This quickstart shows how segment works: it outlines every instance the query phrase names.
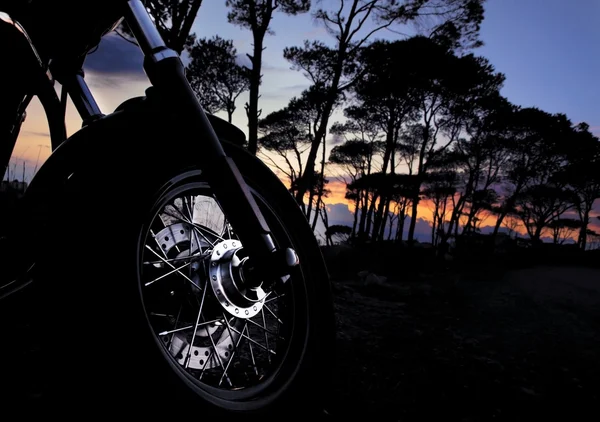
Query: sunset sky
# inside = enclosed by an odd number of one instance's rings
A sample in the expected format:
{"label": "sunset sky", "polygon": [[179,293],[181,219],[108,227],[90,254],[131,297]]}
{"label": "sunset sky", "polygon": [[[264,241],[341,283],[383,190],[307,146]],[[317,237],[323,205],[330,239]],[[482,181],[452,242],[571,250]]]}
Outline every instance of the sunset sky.
{"label": "sunset sky", "polygon": [[[596,0],[488,0],[480,35],[485,45],[477,50],[477,54],[487,57],[499,72],[505,73],[507,79],[502,92],[513,103],[524,106],[537,106],[546,111],[564,113],[575,123],[583,121],[589,123],[595,133],[600,136],[600,116],[598,112],[600,57],[597,53],[600,43],[600,3]],[[319,39],[330,44],[331,39],[309,14],[292,17],[277,13],[271,25],[275,35],[266,36],[260,106],[264,115],[285,106],[291,97],[298,94],[310,84],[300,73],[292,70],[282,54],[284,47],[299,45],[306,39]],[[89,56],[85,68],[88,82],[103,112],[108,113],[127,98],[143,94],[148,82],[141,66],[142,58],[136,47],[112,34],[105,37],[97,51]],[[28,115],[13,155],[10,169],[20,180],[24,161],[27,181],[50,153],[47,125],[39,103],[35,100],[28,110]],[[233,40],[243,64],[245,54],[251,51],[251,36],[249,31],[228,24],[225,0],[204,0],[193,28],[199,38],[217,35]],[[329,200],[332,220],[343,222],[351,215],[344,204],[343,195],[345,191],[343,184],[333,181],[329,187],[334,193]],[[247,123],[243,107],[247,97],[243,94],[237,101],[238,108],[234,115],[234,124],[246,131]],[[73,108],[69,106],[67,118],[68,133],[74,133],[82,123]],[[401,36],[390,32],[380,33],[381,38],[396,39]],[[422,216],[427,217],[430,213],[424,204]],[[339,119],[341,114],[337,113],[332,121]]]}

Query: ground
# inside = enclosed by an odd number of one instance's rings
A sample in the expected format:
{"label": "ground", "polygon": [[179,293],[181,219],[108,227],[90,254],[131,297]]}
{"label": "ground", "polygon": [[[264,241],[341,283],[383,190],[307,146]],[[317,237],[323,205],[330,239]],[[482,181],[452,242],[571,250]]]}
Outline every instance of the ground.
{"label": "ground", "polygon": [[460,421],[504,420],[530,420],[563,414],[571,419],[576,415],[589,415],[589,419],[598,420],[600,413],[595,404],[600,393],[600,271],[591,269],[540,267],[509,272],[496,281],[453,279],[391,283],[387,286],[365,287],[357,282],[337,281],[338,343],[339,365],[336,370],[332,415],[361,415],[388,420],[429,420],[434,417]]}
{"label": "ground", "polygon": [[[357,280],[334,280],[335,302],[338,319],[337,364],[333,371],[331,396],[326,410],[331,419],[361,420],[365,417],[388,421],[419,421],[442,417],[445,421],[534,420],[549,417],[567,417],[571,420],[599,420],[600,410],[595,406],[600,392],[600,270],[577,267],[538,267],[513,271],[491,281],[446,276],[417,281],[393,281],[384,286],[365,286]],[[27,300],[24,296],[1,308],[4,347],[19,350],[18,361],[2,362],[1,369],[20,367],[19,383],[11,385],[21,394],[35,399],[41,381],[36,379],[35,374],[40,365],[49,364],[36,354],[35,325],[44,321],[33,317],[20,300]]]}

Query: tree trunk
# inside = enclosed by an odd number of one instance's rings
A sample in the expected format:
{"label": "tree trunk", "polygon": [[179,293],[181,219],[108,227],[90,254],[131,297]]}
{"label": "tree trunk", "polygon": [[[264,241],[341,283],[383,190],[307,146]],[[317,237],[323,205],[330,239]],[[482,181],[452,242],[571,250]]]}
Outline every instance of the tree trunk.
{"label": "tree trunk", "polygon": [[358,220],[359,207],[360,197],[360,191],[358,191],[355,203],[354,214],[352,231],[352,235],[353,239],[356,235],[356,231]]}
{"label": "tree trunk", "polygon": [[249,101],[246,110],[248,121],[248,151],[255,156],[257,151],[258,125],[259,112],[258,108],[259,90],[261,79],[262,55],[263,50],[264,32],[259,29],[253,30],[254,46],[253,44],[252,68],[250,72],[249,89]]}
{"label": "tree trunk", "polygon": [[418,204],[420,200],[420,192],[426,170],[424,162],[427,145],[429,144],[430,136],[429,132],[430,128],[429,122],[426,122],[419,157],[417,173],[417,183],[415,187],[416,190],[412,199],[411,221],[410,223],[408,237],[408,243],[409,247],[413,245],[414,239],[414,233],[416,225],[416,221],[418,212]]}
{"label": "tree trunk", "polygon": [[396,237],[396,241],[398,242],[402,242],[403,240],[403,233],[406,215],[405,213],[405,209],[404,207],[398,215],[398,223]]}
{"label": "tree trunk", "polygon": [[420,188],[420,182],[417,187],[418,191],[417,194],[412,198],[411,217],[411,221],[409,227],[408,237],[407,240],[410,246],[412,246],[414,239],[414,233],[416,225],[416,221],[418,212],[418,204],[420,200],[419,194]]}
{"label": "tree trunk", "polygon": [[386,240],[385,239],[385,229],[389,216],[390,200],[386,198],[384,212],[380,222],[379,239],[382,241]]}
{"label": "tree trunk", "polygon": [[393,218],[389,218],[389,228],[387,240],[390,241],[392,240],[393,230],[394,218],[392,217]]}
{"label": "tree trunk", "polygon": [[495,239],[498,233],[504,218],[505,218],[507,214],[506,212],[502,212],[498,215],[497,219],[492,235],[492,239]]}
{"label": "tree trunk", "polygon": [[436,203],[435,209],[433,215],[432,228],[431,237],[431,241],[432,245],[435,245],[435,236],[437,221],[437,210],[438,206]]}
{"label": "tree trunk", "polygon": [[378,194],[374,193],[374,196],[369,207],[369,209],[367,215],[366,225],[365,232],[368,236],[370,234],[372,235],[371,231],[371,227],[373,220],[373,214],[375,210],[375,204],[377,199],[377,195]]}
{"label": "tree trunk", "polygon": [[387,124],[385,148],[381,172],[384,174],[387,172],[387,167],[391,160],[391,157],[394,151],[395,147],[394,140],[395,142],[394,135],[394,126],[393,122],[394,116],[392,112]]}
{"label": "tree trunk", "polygon": [[298,190],[296,196],[296,201],[302,201],[302,199],[310,187],[314,178],[314,166],[320,144],[325,136],[330,116],[333,110],[334,105],[338,95],[338,88],[341,78],[345,56],[345,46],[341,46],[338,50],[338,62],[335,68],[332,80],[331,87],[328,91],[318,129],[315,134],[307,159],[304,173],[298,182]]}
{"label": "tree trunk", "polygon": [[463,234],[467,233],[473,229],[474,229],[474,221],[475,215],[478,210],[476,208],[473,203],[471,203],[471,207],[463,230]]}
{"label": "tree trunk", "polygon": [[311,189],[309,195],[307,203],[306,212],[306,217],[309,222],[312,214],[313,203],[314,195],[314,191],[315,190]]}
{"label": "tree trunk", "polygon": [[581,219],[582,223],[582,227],[581,227],[578,241],[580,248],[584,251],[585,251],[587,243],[587,231],[589,224],[589,216],[591,209],[591,205],[589,208],[586,204],[583,214],[583,218]]}
{"label": "tree trunk", "polygon": [[367,189],[362,195],[361,214],[358,234],[360,238],[363,238],[365,234],[366,218],[367,218],[369,199],[368,201],[369,193]]}
{"label": "tree trunk", "polygon": [[542,230],[543,228],[541,224],[540,225],[536,224],[535,230],[532,235],[531,238],[532,244],[537,245],[541,242],[541,236]]}
{"label": "tree trunk", "polygon": [[374,241],[378,239],[378,235],[383,224],[383,220],[384,210],[386,203],[385,198],[381,195],[379,200],[375,214],[373,225],[372,238]]}
{"label": "tree trunk", "polygon": [[[325,232],[326,234],[329,230],[328,217],[327,211],[325,207],[324,206],[321,210],[320,214],[322,218],[323,225],[324,225]],[[333,246],[333,242],[331,238],[331,236],[326,236],[326,244],[329,246]],[[314,232],[314,227],[313,230]]]}
{"label": "tree trunk", "polygon": [[203,0],[194,0],[191,5],[191,6],[182,23],[180,28],[172,28],[177,31],[176,37],[173,48],[177,53],[181,55],[185,47],[185,44],[197,15]]}
{"label": "tree trunk", "polygon": [[321,181],[316,185],[319,187],[314,220],[312,226],[312,230],[315,230],[317,220],[319,213],[320,206],[324,207],[322,200],[323,192],[325,188],[325,176],[324,176],[326,157],[326,137],[324,137],[323,140],[322,161],[321,164]]}

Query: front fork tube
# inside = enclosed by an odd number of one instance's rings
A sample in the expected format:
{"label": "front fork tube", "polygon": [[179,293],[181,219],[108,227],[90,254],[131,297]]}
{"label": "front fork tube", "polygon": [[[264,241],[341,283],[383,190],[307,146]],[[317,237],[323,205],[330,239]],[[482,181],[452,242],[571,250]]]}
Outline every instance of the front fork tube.
{"label": "front fork tube", "polygon": [[203,153],[198,156],[199,163],[223,210],[236,231],[254,263],[253,267],[266,270],[282,267],[272,261],[277,254],[270,230],[256,202],[235,163],[225,152],[203,109],[197,99],[185,76],[185,71],[179,56],[174,51],[167,48],[150,17],[140,0],[130,0],[127,4],[125,19],[145,56],[144,68],[152,84],[156,89],[169,113],[175,111],[190,128],[195,133],[199,134],[197,142],[202,142]]}

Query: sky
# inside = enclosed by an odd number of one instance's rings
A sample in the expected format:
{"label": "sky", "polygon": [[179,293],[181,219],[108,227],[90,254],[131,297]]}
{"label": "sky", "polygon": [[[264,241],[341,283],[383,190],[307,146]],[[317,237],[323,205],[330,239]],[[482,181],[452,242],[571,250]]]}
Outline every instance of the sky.
{"label": "sky", "polygon": [[[487,0],[485,7],[485,18],[479,33],[484,45],[474,52],[488,58],[498,72],[503,72],[507,78],[501,93],[516,105],[535,106],[552,113],[563,112],[575,123],[586,121],[596,134],[600,136],[600,115],[597,108],[600,98],[600,85],[597,81],[600,70],[600,56],[597,52],[600,45],[600,0]],[[263,81],[259,106],[263,116],[285,106],[290,99],[309,86],[308,80],[299,72],[290,69],[290,65],[283,57],[283,49],[288,46],[299,46],[307,39],[331,43],[331,39],[310,13],[296,16],[289,16],[276,12],[271,27],[274,34],[266,36],[263,63]],[[142,69],[142,58],[137,48],[113,34],[109,34],[85,63],[86,79],[103,112],[108,113],[127,98],[143,94],[149,83]],[[26,164],[26,180],[30,180],[34,170],[40,166],[50,153],[47,125],[40,104],[35,99],[28,110],[28,115],[14,152],[11,171],[21,178],[22,162]],[[252,50],[251,33],[227,22],[227,10],[224,0],[204,0],[193,28],[198,38],[218,36],[232,40],[242,63],[247,60],[244,56]],[[248,97],[244,94],[239,97],[233,123],[246,132],[247,123],[243,106]],[[71,105],[67,112],[67,129],[71,134],[80,127],[81,121]],[[331,186],[338,194],[330,199],[330,204],[343,203],[343,186]],[[379,33],[378,38],[399,39],[401,35],[387,31]],[[342,117],[338,111],[332,121]],[[401,28],[405,32],[410,32],[410,28]]]}

